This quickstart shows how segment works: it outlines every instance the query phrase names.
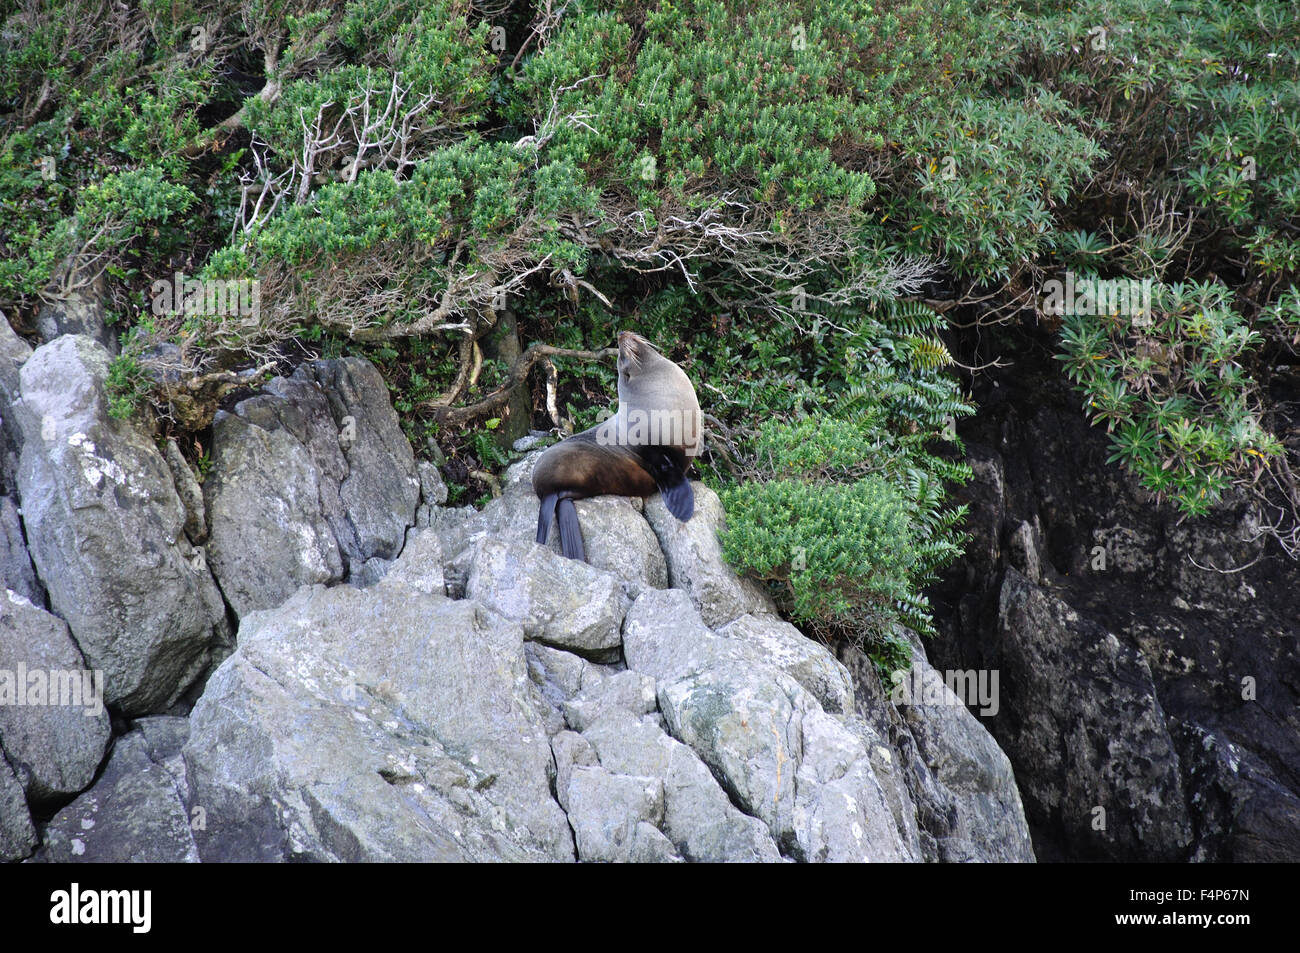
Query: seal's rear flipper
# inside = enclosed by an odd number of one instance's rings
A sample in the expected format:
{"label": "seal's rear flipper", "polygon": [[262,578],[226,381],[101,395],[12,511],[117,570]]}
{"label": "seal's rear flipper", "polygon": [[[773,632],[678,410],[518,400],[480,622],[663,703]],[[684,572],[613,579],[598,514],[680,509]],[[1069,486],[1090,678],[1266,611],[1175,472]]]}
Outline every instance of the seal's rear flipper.
{"label": "seal's rear flipper", "polygon": [[586,561],[585,550],[579,522],[574,501],[568,498],[558,499],[557,514],[562,554],[568,558]]}
{"label": "seal's rear flipper", "polygon": [[670,513],[682,522],[686,522],[692,517],[694,509],[694,497],[691,485],[685,474],[687,464],[684,452],[676,448],[649,446],[637,448],[638,456],[655,480],[666,506]]}
{"label": "seal's rear flipper", "polygon": [[555,515],[558,494],[552,493],[544,497],[540,503],[537,529],[536,542],[545,545],[547,540],[551,523]]}

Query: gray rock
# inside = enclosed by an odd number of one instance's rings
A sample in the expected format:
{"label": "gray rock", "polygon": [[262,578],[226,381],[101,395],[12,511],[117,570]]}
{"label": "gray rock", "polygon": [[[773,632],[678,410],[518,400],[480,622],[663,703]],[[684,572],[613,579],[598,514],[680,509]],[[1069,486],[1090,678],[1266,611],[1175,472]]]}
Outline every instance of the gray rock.
{"label": "gray rock", "polygon": [[936,838],[940,859],[946,862],[1034,862],[1034,853],[1016,780],[1008,758],[980,722],[944,682],[919,650],[914,649],[913,666],[926,687],[922,689],[924,698],[943,697],[940,703],[901,704],[896,707],[916,744],[916,751],[935,781],[950,795],[949,828]]}
{"label": "gray rock", "polygon": [[536,693],[527,675],[522,629],[470,602],[429,595],[388,577],[370,589],[306,587],[277,609],[251,613],[242,620],[237,651],[215,672],[191,717],[191,738],[185,749],[192,804],[207,809],[207,831],[195,831],[203,860],[571,860],[573,837],[550,788],[554,766]]}
{"label": "gray rock", "polygon": [[314,380],[323,391],[334,419],[339,426],[339,444],[346,459],[347,470],[339,484],[338,495],[350,533],[336,522],[335,533],[350,564],[376,557],[392,559],[400,552],[408,525],[412,525],[422,486],[412,451],[393,407],[384,381],[371,363],[359,357],[333,360],[319,360],[301,365],[294,373],[295,379]]}
{"label": "gray rock", "polygon": [[704,624],[688,593],[678,589],[644,591],[628,610],[623,629],[624,654],[629,668],[651,676],[661,683],[671,682],[706,670],[719,663],[736,662],[763,664],[755,649],[741,640],[725,638],[715,634]]}
{"label": "gray rock", "polygon": [[804,693],[789,677],[771,670],[762,674],[751,668],[732,664],[714,666],[702,673],[660,686],[659,703],[672,736],[690,746],[708,765],[740,810],[765,822],[784,854],[798,849],[794,833],[795,783],[801,756],[803,706],[792,700]]}
{"label": "gray rock", "polygon": [[85,336],[66,335],[36,350],[21,370],[24,439],[18,482],[29,549],[54,611],[67,621],[89,667],[105,671],[107,701],[129,715],[166,709],[193,683],[226,633],[224,603],[201,559],[183,535],[184,512],[165,461],[151,440],[132,423],[108,416],[105,384],[110,358],[101,346]]}
{"label": "gray rock", "polygon": [[340,549],[321,507],[321,475],[307,449],[285,430],[266,430],[238,416],[219,411],[213,425],[213,464],[204,485],[208,513],[211,521],[208,557],[226,598],[238,616],[280,604],[301,585],[340,582],[345,570]]}
{"label": "gray rock", "polygon": [[572,774],[575,767],[599,765],[599,760],[592,745],[581,735],[574,732],[561,730],[551,738],[551,744],[556,766],[556,786],[557,800],[566,812],[572,811],[568,796]]}
{"label": "gray rock", "polygon": [[646,500],[645,515],[657,538],[667,561],[669,583],[674,588],[686,590],[709,627],[718,627],[748,613],[776,613],[775,605],[759,584],[749,579],[739,577],[723,560],[717,533],[725,524],[725,514],[716,493],[699,482],[692,482],[696,507],[692,519],[683,523],[670,514],[659,495]]}
{"label": "gray rock", "polygon": [[[894,821],[902,852],[911,860],[927,862],[938,859],[938,851],[926,846],[933,838],[923,838],[918,816],[920,812],[910,790],[903,762],[903,755],[890,744],[888,730],[882,732],[861,716],[848,716],[843,719],[844,725],[858,737],[866,751],[876,780],[880,787]],[[1020,818],[1023,824],[1023,811]]]}
{"label": "gray rock", "polygon": [[181,789],[186,788],[182,750],[189,737],[190,720],[185,717],[160,715],[139,719],[132,723],[132,730],[140,732],[142,742],[151,760],[163,766],[176,778]]}
{"label": "gray rock", "polygon": [[529,676],[546,705],[546,720],[548,733],[553,735],[566,729],[564,706],[569,703],[585,689],[591,690],[616,671],[614,667],[591,662],[573,653],[530,641],[525,647]]}
{"label": "gray rock", "polygon": [[661,681],[671,681],[707,670],[720,662],[783,670],[813,694],[825,709],[837,713],[853,711],[853,686],[847,670],[825,649],[776,616],[746,614],[714,631],[705,625],[688,594],[680,589],[643,592],[628,612],[624,626],[624,649],[629,668],[648,674]]}
{"label": "gray rock", "polygon": [[572,699],[585,688],[596,686],[612,671],[610,667],[591,662],[571,652],[530,641],[524,648],[533,679],[545,692],[552,695],[556,706]]}
{"label": "gray rock", "polygon": [[852,704],[852,688],[842,667],[821,647],[780,630],[751,619],[733,629],[729,638],[707,630],[687,593],[677,590],[643,592],[629,611],[624,626],[624,649],[628,667],[657,679],[659,705],[672,736],[694,748],[742,811],[764,821],[782,851],[796,858],[817,861],[914,859],[897,827],[865,744],[840,720],[824,712],[816,698],[778,665],[795,669],[838,705]]}
{"label": "gray rock", "polygon": [[16,334],[2,311],[0,311],[0,474],[3,478],[3,490],[10,493],[14,489],[20,451],[22,444],[22,430],[19,422],[16,404],[21,398],[20,377],[21,367],[32,354],[32,347]]}
{"label": "gray rock", "polygon": [[184,802],[184,776],[177,742],[183,743],[183,728],[181,737],[168,739],[160,745],[159,730],[151,730],[152,738],[139,729],[117,739],[107,766],[95,785],[54,816],[45,831],[43,846],[35,859],[46,862],[167,863],[199,862],[192,827],[207,823],[201,812],[191,815]]}
{"label": "gray rock", "polygon": [[420,487],[420,500],[415,517],[415,527],[422,529],[429,527],[438,521],[439,509],[445,505],[449,495],[449,491],[436,464],[425,460],[416,460],[416,466]]}
{"label": "gray rock", "polygon": [[389,564],[384,577],[429,595],[442,595],[445,591],[445,582],[443,568],[443,558],[439,538],[436,533],[412,529],[408,534],[400,559]]}
{"label": "gray rock", "polygon": [[808,862],[891,861],[913,860],[899,834],[888,803],[872,768],[870,755],[858,737],[837,718],[822,711],[810,694],[784,673],[732,665],[720,665],[660,689],[660,705],[673,736],[694,748],[742,810],[764,821],[784,853]]}
{"label": "gray rock", "polygon": [[113,353],[118,351],[117,336],[109,330],[106,324],[104,302],[106,295],[105,283],[102,277],[85,288],[77,290],[66,296],[45,301],[37,312],[35,323],[43,341],[48,343],[63,335],[83,335],[94,339],[107,350]]}
{"label": "gray rock", "polygon": [[854,679],[859,717],[847,723],[865,743],[902,837],[915,855],[929,862],[1033,862],[1035,858],[1018,789],[1008,759],[985,728],[952,693],[918,647],[914,646],[912,665],[924,686],[918,696],[909,688],[906,701],[892,700],[870,659],[857,650],[846,649],[841,657]]}
{"label": "gray rock", "polygon": [[765,824],[737,809],[707,767],[689,747],[668,736],[664,731],[621,710],[606,713],[582,736],[597,753],[602,767],[615,774],[662,779],[664,791],[663,831],[683,858],[700,862],[777,862],[781,858]]}
{"label": "gray rock", "polygon": [[416,464],[421,494],[421,502],[426,505],[437,506],[444,505],[448,498],[448,489],[437,466],[429,461],[420,460]]}
{"label": "gray rock", "polygon": [[535,431],[519,438],[513,442],[512,447],[516,452],[526,452],[535,448],[549,436],[546,432],[539,432]]}
{"label": "gray rock", "polygon": [[[1175,724],[1174,736],[1192,784],[1202,788],[1207,796],[1191,798],[1191,808],[1201,840],[1190,858],[1195,862],[1212,862],[1220,859],[1265,862],[1291,862],[1296,856],[1294,839],[1288,835],[1300,827],[1300,797],[1287,790],[1272,768],[1253,752],[1198,726]],[[1269,790],[1271,797],[1259,797],[1259,790]]]}
{"label": "gray rock", "polygon": [[581,732],[610,710],[619,709],[637,716],[654,712],[657,708],[656,686],[653,678],[634,671],[624,671],[599,681],[595,686],[584,690],[574,698],[563,703],[562,708],[567,723],[573,730]]}
{"label": "gray rock", "polygon": [[290,378],[276,378],[266,384],[263,393],[239,402],[232,413],[219,413],[214,422],[213,464],[203,488],[211,522],[211,560],[224,592],[237,614],[278,605],[301,585],[336,582],[353,575],[362,584],[374,583],[382,565],[371,560],[392,560],[402,549],[407,528],[413,524],[421,487],[412,454],[377,370],[360,358],[303,363]]}
{"label": "gray rock", "polygon": [[74,794],[89,785],[106,752],[110,736],[109,716],[98,693],[105,686],[89,672],[63,621],[44,611],[10,590],[0,596],[0,745],[32,803]]}
{"label": "gray rock", "polygon": [[757,650],[756,657],[785,672],[810,691],[826,711],[839,714],[850,713],[854,711],[854,697],[852,681],[847,670],[822,646],[812,641],[794,626],[772,614],[746,614],[717,629],[717,634],[743,643]]}
{"label": "gray rock", "polygon": [[392,565],[392,561],[376,557],[372,557],[352,572],[350,582],[359,588],[365,588],[373,585],[384,578]]}
{"label": "gray rock", "polygon": [[569,821],[573,829],[579,859],[590,862],[664,862],[680,860],[671,843],[658,829],[664,815],[664,784],[659,778],[615,775],[599,767],[575,765],[570,771],[567,796]]}
{"label": "gray rock", "polygon": [[173,477],[174,485],[185,512],[184,530],[192,542],[201,544],[207,537],[207,521],[202,491],[196,477],[181,453],[174,439],[169,438],[165,446],[164,457]]}
{"label": "gray rock", "polygon": [[0,588],[12,590],[37,604],[44,604],[45,592],[36,575],[27,547],[17,506],[12,496],[0,496]]}
{"label": "gray rock", "polygon": [[1042,583],[1046,579],[1040,554],[1044,549],[1042,533],[1036,516],[1033,522],[1021,521],[1017,526],[1008,544],[1008,560],[1029,579],[1036,583]]}
{"label": "gray rock", "polygon": [[891,809],[861,740],[839,720],[817,708],[807,708],[800,722],[801,735],[800,756],[796,780],[793,827],[798,846],[798,858],[810,862],[896,862],[918,860],[901,841]]}
{"label": "gray rock", "polygon": [[22,787],[4,756],[0,751],[0,861],[13,861],[29,856],[39,841],[26,802]]}
{"label": "gray rock", "polygon": [[534,543],[504,543],[492,537],[484,541],[477,551],[466,584],[466,596],[479,602],[508,619],[521,625],[527,637],[574,651],[600,662],[619,658],[622,618],[630,601],[616,577],[581,562],[564,558]]}

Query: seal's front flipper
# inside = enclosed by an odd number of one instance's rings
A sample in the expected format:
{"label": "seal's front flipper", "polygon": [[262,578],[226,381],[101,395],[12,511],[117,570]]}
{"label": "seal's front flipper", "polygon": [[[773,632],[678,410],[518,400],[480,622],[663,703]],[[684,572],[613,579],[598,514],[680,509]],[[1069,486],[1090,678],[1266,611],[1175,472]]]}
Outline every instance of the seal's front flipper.
{"label": "seal's front flipper", "polygon": [[540,501],[536,540],[539,544],[546,545],[551,523],[555,515],[558,496],[555,492],[546,496]]}
{"label": "seal's front flipper", "polygon": [[686,522],[693,516],[694,506],[694,499],[693,490],[689,481],[683,475],[679,482],[672,486],[660,486],[661,495],[669,512],[681,521]]}
{"label": "seal's front flipper", "polygon": [[665,504],[670,513],[682,522],[688,521],[694,513],[694,497],[691,485],[685,474],[687,465],[684,452],[677,448],[651,446],[637,448],[638,456],[655,480]]}
{"label": "seal's front flipper", "polygon": [[562,553],[565,557],[586,562],[585,550],[580,525],[573,500],[569,498],[562,498],[558,500],[557,511],[558,525]]}

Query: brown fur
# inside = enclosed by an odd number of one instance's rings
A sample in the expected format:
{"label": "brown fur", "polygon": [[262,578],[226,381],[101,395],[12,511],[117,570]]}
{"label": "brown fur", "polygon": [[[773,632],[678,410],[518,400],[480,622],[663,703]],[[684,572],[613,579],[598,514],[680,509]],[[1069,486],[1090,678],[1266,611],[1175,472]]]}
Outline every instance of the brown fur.
{"label": "brown fur", "polygon": [[589,436],[593,431],[586,431],[549,448],[538,462],[532,474],[534,490],[539,498],[555,492],[568,499],[579,499],[606,494],[645,497],[657,492],[655,481],[631,451],[623,447],[599,445]]}

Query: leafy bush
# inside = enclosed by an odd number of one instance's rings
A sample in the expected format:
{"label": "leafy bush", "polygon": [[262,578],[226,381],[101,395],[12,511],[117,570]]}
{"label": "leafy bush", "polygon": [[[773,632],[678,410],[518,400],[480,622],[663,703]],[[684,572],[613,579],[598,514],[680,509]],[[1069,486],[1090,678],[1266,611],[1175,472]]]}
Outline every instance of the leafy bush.
{"label": "leafy bush", "polygon": [[[1262,427],[1258,391],[1243,369],[1249,355],[1261,342],[1261,336],[1232,308],[1223,285],[1205,283],[1158,287],[1153,314],[1136,329],[1130,316],[1073,314],[1066,316],[1062,336],[1067,373],[1086,393],[1085,410],[1112,433],[1113,460],[1119,460],[1135,472],[1148,490],[1174,500],[1187,513],[1204,514],[1236,479],[1257,476],[1270,459],[1284,453],[1280,441]],[[1300,311],[1287,315],[1295,331],[1300,333]]]}
{"label": "leafy bush", "polygon": [[945,435],[957,445],[953,422],[973,411],[944,367],[951,362],[941,341],[933,336],[941,319],[927,307],[900,302],[876,315],[860,315],[855,334],[830,331],[824,335],[821,385],[800,395],[811,411],[760,423],[749,455],[750,467],[740,480],[721,480],[720,496],[729,515],[723,554],[733,565],[769,582],[781,606],[804,626],[831,636],[847,637],[866,648],[882,666],[898,664],[894,626],[900,622],[924,634],[933,631],[923,587],[961,551],[962,537],[956,528],[966,509],[947,506],[945,484],[969,479],[969,468],[934,453],[934,438]]}
{"label": "leafy bush", "polygon": [[724,535],[724,554],[727,560],[785,588],[786,602],[793,616],[803,622],[879,628],[894,617],[894,605],[916,595],[908,590],[908,572],[916,562],[911,529],[901,495],[887,480],[872,476],[847,484],[819,484],[799,479],[781,479],[726,487],[720,497],[734,524]]}

